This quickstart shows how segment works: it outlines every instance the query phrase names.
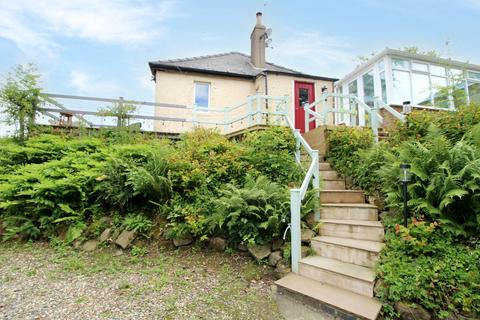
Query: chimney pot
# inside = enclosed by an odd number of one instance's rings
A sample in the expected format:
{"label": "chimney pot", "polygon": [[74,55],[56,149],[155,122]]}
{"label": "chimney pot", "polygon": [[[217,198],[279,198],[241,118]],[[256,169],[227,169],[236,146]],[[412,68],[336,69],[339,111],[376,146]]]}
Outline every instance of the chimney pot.
{"label": "chimney pot", "polygon": [[258,25],[262,25],[262,12],[257,12],[256,15],[256,24]]}

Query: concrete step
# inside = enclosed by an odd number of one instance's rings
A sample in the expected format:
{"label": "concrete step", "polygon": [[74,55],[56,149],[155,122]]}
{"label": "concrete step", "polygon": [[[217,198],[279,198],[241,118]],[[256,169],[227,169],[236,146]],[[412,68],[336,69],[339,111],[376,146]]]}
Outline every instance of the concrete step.
{"label": "concrete step", "polygon": [[373,269],[320,256],[311,256],[301,259],[299,262],[299,274],[308,278],[360,294],[365,296],[372,297],[374,293],[375,273]]}
{"label": "concrete step", "polygon": [[363,191],[355,190],[340,190],[324,189],[326,190],[321,190],[320,195],[320,199],[321,203],[365,203],[365,196]]}
{"label": "concrete step", "polygon": [[319,170],[322,171],[328,171],[332,170],[332,169],[329,163],[327,162],[319,162]]}
{"label": "concrete step", "polygon": [[376,241],[382,242],[384,239],[384,228],[380,221],[346,220],[320,219],[319,234],[323,236],[330,236],[334,237],[354,239]]}
{"label": "concrete step", "polygon": [[346,203],[321,203],[321,213],[320,215],[322,219],[354,220],[361,220],[378,221],[378,208],[373,205],[365,203],[354,204]]}
{"label": "concrete step", "polygon": [[324,236],[313,237],[311,241],[311,248],[320,256],[358,265],[373,268],[377,262],[379,254],[384,245],[382,242],[352,239]]}
{"label": "concrete step", "polygon": [[320,179],[324,180],[327,179],[337,179],[339,178],[337,172],[333,170],[328,170],[326,171],[320,171]]}
{"label": "concrete step", "polygon": [[301,276],[297,274],[292,273],[276,282],[279,293],[291,294],[315,308],[320,308],[331,315],[333,317],[343,319],[366,319],[373,320],[377,318],[381,308],[382,304],[377,300],[345,290]]}
{"label": "concrete step", "polygon": [[345,180],[343,179],[323,179],[321,183],[321,187],[322,189],[333,190],[344,190],[346,189]]}

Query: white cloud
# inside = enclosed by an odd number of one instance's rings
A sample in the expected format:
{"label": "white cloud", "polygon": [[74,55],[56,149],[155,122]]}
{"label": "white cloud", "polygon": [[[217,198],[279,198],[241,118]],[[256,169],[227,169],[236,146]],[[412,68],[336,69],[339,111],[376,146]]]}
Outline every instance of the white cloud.
{"label": "white cloud", "polygon": [[68,86],[76,90],[76,94],[87,95],[96,95],[102,97],[106,97],[121,96],[124,91],[122,86],[114,80],[99,80],[94,78],[88,73],[83,71],[77,70],[72,70],[70,74],[70,78],[68,84]]}
{"label": "white cloud", "polygon": [[[322,75],[338,76],[338,73],[350,70],[355,67],[355,57],[350,51],[348,43],[344,40],[329,36],[322,35],[318,33],[300,33],[277,44],[273,43],[274,49],[270,53],[279,60],[296,61],[296,64],[304,66],[310,65],[309,70],[304,70],[304,72],[313,73],[311,66],[313,64],[314,69]],[[338,66],[342,66],[342,70],[338,70]]]}
{"label": "white cloud", "polygon": [[0,1],[0,37],[13,41],[23,51],[30,54],[40,52],[51,55],[60,49],[56,36],[75,37],[105,43],[118,44],[126,46],[133,46],[146,44],[167,32],[163,24],[167,19],[173,16],[177,3],[173,0],[147,2],[143,0],[69,0],[65,1],[47,0]]}

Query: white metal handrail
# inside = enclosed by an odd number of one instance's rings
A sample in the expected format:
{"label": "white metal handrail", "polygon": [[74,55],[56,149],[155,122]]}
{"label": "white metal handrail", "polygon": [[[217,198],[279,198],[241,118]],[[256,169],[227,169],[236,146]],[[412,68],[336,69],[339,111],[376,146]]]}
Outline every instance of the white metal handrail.
{"label": "white metal handrail", "polygon": [[[296,142],[296,148],[295,155],[297,163],[300,164],[301,160],[301,147],[303,147],[311,159],[310,165],[302,182],[300,188],[296,188],[290,189],[290,209],[291,215],[290,219],[291,237],[291,264],[293,272],[298,273],[299,261],[301,258],[301,207],[303,199],[304,199],[310,183],[312,180],[313,187],[316,191],[316,198],[319,199],[320,176],[319,165],[319,155],[318,150],[313,150],[301,134],[299,130],[295,128],[287,113],[285,113],[285,119],[287,124],[293,131]],[[316,219],[319,219],[319,209],[317,205],[315,208],[315,215]]]}
{"label": "white metal handrail", "polygon": [[[303,105],[305,112],[305,130],[309,132],[310,123],[318,119],[324,124],[326,124],[327,115],[330,113],[336,114],[341,113],[357,114],[354,111],[330,107],[328,105],[328,98],[339,98],[348,99],[349,102],[354,102],[357,106],[361,108],[369,115],[370,123],[374,136],[375,141],[378,141],[378,130],[379,126],[383,121],[383,117],[379,113],[376,102],[373,108],[369,106],[361,100],[356,95],[349,95],[334,93],[324,92],[319,99],[316,100],[312,103]],[[321,113],[311,110],[311,108],[321,104],[322,108]]]}

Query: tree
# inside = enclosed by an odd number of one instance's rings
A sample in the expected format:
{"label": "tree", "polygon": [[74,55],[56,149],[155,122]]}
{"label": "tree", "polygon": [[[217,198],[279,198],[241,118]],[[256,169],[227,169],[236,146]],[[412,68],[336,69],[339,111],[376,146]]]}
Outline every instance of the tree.
{"label": "tree", "polygon": [[24,142],[34,127],[35,117],[38,107],[51,100],[46,95],[42,94],[42,90],[38,85],[38,80],[40,76],[37,72],[37,68],[31,63],[26,65],[18,65],[14,67],[13,71],[7,74],[4,85],[0,90],[0,106],[6,117],[7,124],[13,124],[17,125],[17,138],[22,142]]}
{"label": "tree", "polygon": [[114,103],[113,105],[99,110],[98,115],[103,116],[109,116],[117,118],[117,127],[124,127],[128,125],[129,120],[134,112],[136,111],[136,106],[131,104],[123,103]]}

